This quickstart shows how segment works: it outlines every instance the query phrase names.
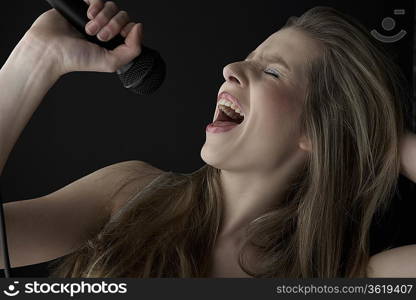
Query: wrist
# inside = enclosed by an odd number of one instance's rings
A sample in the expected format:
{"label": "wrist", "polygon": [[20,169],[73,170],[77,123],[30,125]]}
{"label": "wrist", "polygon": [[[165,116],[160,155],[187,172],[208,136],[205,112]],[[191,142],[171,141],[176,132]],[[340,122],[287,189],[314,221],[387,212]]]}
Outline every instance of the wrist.
{"label": "wrist", "polygon": [[57,57],[58,57],[53,49],[52,45],[44,45],[38,40],[26,33],[13,50],[3,67],[11,65],[13,69],[18,70],[22,75],[27,77],[27,82],[42,80],[46,82],[50,82],[52,84],[58,80],[63,74],[57,62]]}

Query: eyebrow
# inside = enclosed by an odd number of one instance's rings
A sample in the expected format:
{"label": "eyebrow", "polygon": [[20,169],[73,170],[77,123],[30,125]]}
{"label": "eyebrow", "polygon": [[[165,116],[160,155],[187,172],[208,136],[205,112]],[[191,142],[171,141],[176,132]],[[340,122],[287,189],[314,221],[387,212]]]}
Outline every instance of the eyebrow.
{"label": "eyebrow", "polygon": [[[279,55],[277,54],[273,54],[266,57],[266,60],[271,62],[274,63],[278,63],[281,65],[290,72],[291,72],[291,69],[284,59]],[[255,51],[252,51],[246,58],[246,59],[250,59],[251,58],[255,55]]]}

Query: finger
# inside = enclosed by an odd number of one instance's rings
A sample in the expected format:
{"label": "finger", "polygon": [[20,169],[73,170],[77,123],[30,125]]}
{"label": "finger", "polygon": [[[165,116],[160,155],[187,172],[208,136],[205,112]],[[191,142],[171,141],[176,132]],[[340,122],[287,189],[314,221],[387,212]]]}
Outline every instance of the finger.
{"label": "finger", "polygon": [[143,33],[143,24],[141,23],[136,23],[128,34],[125,41],[125,44],[129,47],[133,49],[137,49],[141,47],[141,43],[143,39],[144,34]]}
{"label": "finger", "polygon": [[132,28],[125,39],[125,43],[119,46],[112,50],[107,52],[111,56],[110,61],[113,60],[113,65],[115,70],[131,61],[141,53],[143,36],[143,23],[136,23]]}
{"label": "finger", "polygon": [[127,24],[128,24],[130,19],[128,13],[125,11],[120,11],[98,32],[97,36],[100,40],[105,41],[109,40],[115,36],[115,35],[119,34],[122,28]]}
{"label": "finger", "polygon": [[104,4],[102,0],[84,0],[88,5],[89,3],[89,7],[87,11],[87,15],[89,19],[93,19],[98,13],[99,12],[104,8]]}
{"label": "finger", "polygon": [[[86,30],[88,34],[93,35],[97,34],[118,12],[119,10],[115,3],[111,1],[107,1],[109,2],[105,2],[104,7],[91,21],[86,24]],[[99,1],[97,0],[89,0],[92,1]]]}
{"label": "finger", "polygon": [[127,38],[126,37],[136,23],[134,22],[129,22],[128,24],[124,26],[120,33],[123,38]]}

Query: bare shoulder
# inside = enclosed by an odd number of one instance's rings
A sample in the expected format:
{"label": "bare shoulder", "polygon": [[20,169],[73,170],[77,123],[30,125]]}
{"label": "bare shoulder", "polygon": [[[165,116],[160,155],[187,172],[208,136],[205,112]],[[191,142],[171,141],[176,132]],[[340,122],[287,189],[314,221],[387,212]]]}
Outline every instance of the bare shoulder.
{"label": "bare shoulder", "polygon": [[146,162],[138,160],[130,160],[121,162],[108,166],[108,168],[112,170],[106,174],[110,174],[113,180],[117,181],[117,190],[114,190],[113,192],[110,210],[112,215],[126,203],[130,198],[141,190],[152,181],[166,172]]}
{"label": "bare shoulder", "polygon": [[104,168],[112,169],[120,172],[123,173],[127,172],[128,173],[134,173],[138,171],[142,173],[144,175],[156,175],[156,176],[161,174],[165,172],[164,171],[144,161],[138,160],[130,160],[128,161],[124,161],[112,164]]}
{"label": "bare shoulder", "polygon": [[[9,202],[5,203],[4,208],[10,256],[11,267],[19,267],[52,260],[72,252],[84,244],[87,239],[96,235],[108,221],[112,211],[123,205],[134,193],[142,188],[154,178],[163,173],[163,171],[142,161],[125,161],[103,167],[87,174],[80,178],[49,194],[36,198]],[[0,270],[2,258],[0,252]]]}
{"label": "bare shoulder", "polygon": [[407,245],[386,250],[376,254],[371,257],[368,265],[367,272],[368,277],[405,277],[416,278],[416,244]]}

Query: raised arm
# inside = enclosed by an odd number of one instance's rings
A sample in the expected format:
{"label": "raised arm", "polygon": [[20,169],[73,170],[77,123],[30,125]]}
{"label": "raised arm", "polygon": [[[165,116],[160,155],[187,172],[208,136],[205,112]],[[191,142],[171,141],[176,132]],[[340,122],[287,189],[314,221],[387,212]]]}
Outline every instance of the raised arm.
{"label": "raised arm", "polygon": [[[120,33],[125,39],[125,43],[110,51],[88,42],[54,9],[45,12],[38,18],[13,50],[0,72],[0,175],[3,170],[9,154],[23,129],[49,89],[63,74],[76,71],[114,72],[121,66],[134,59],[141,51],[142,28],[129,20],[126,12],[120,11],[114,3],[109,1],[104,4],[102,0],[90,0],[91,5],[88,14],[92,18],[91,22],[97,25],[95,31],[86,33],[94,35],[99,34],[100,30],[108,30],[110,38]],[[116,212],[129,198],[133,194],[161,172],[144,163],[136,161],[129,161],[106,167],[89,174],[50,194],[41,197],[5,203],[4,210],[11,266],[15,267],[42,262],[68,253],[74,250],[90,236],[96,233],[112,213]],[[0,253],[0,269],[3,259]],[[94,15],[89,14],[96,8]]]}
{"label": "raised arm", "polygon": [[[78,71],[113,72],[136,57],[141,53],[142,27],[130,20],[126,12],[118,9],[114,2],[109,1],[105,3],[101,0],[90,0],[90,6],[88,14],[91,20],[86,26],[86,33],[100,37],[100,33],[107,31],[110,39],[119,33],[125,38],[125,43],[110,51],[88,42],[54,9],[45,12],[36,20],[15,48],[0,71],[0,173],[1,175],[9,154],[21,132],[46,93],[59,77],[69,72]],[[89,30],[91,24],[95,25],[95,31]],[[91,16],[92,9],[97,11]]]}
{"label": "raised arm", "polygon": [[0,174],[1,174],[10,152],[23,129],[49,89],[57,80],[59,76],[50,57],[50,53],[46,48],[45,51],[40,51],[40,46],[30,42],[28,38],[24,37],[15,48],[0,71],[0,89],[1,93],[0,98]]}

